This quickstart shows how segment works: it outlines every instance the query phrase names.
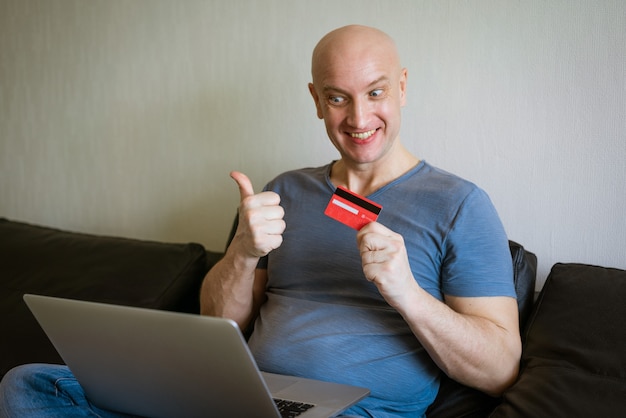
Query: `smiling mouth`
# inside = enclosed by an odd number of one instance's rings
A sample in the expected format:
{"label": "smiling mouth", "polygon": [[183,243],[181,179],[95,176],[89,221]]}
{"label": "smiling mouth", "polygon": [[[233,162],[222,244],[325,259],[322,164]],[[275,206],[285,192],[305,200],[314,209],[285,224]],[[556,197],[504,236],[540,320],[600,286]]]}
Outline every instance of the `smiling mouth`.
{"label": "smiling mouth", "polygon": [[364,140],[372,136],[376,131],[376,129],[372,129],[372,130],[366,132],[354,133],[350,133],[351,137],[356,138],[362,140]]}

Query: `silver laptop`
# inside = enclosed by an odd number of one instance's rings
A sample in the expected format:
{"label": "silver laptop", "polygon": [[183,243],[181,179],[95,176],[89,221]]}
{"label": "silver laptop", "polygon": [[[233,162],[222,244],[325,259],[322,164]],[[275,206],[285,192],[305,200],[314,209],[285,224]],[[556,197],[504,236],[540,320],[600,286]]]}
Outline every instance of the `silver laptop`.
{"label": "silver laptop", "polygon": [[281,417],[277,403],[279,399],[301,403],[305,412],[298,416],[304,418],[335,416],[368,395],[369,389],[260,372],[236,323],[226,319],[33,295],[25,295],[24,300],[55,347],[82,386],[91,402],[101,408],[146,417]]}

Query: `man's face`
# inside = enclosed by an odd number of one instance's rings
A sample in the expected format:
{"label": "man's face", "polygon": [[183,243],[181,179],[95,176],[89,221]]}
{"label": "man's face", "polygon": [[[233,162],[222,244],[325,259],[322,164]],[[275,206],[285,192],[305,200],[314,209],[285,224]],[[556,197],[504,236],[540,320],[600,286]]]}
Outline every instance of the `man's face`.
{"label": "man's face", "polygon": [[385,156],[399,135],[401,119],[401,108],[405,103],[406,81],[406,70],[400,68],[396,60],[384,53],[375,53],[379,48],[373,48],[363,55],[363,48],[352,54],[342,51],[325,60],[313,83],[309,87],[315,101],[318,117],[323,118],[328,135],[346,163],[359,165],[377,162]]}

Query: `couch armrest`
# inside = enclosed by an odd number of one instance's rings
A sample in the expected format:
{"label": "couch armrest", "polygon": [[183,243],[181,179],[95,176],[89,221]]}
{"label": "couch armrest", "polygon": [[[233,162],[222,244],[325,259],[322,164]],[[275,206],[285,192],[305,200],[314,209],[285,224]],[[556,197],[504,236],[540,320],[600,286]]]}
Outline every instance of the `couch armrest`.
{"label": "couch armrest", "polygon": [[578,264],[555,264],[552,269],[540,294],[525,332],[526,338],[523,350],[520,375],[517,381],[504,395],[503,401],[491,416],[495,418],[578,416],[621,417],[626,416],[626,331],[623,322],[626,312],[626,271],[622,270]]}

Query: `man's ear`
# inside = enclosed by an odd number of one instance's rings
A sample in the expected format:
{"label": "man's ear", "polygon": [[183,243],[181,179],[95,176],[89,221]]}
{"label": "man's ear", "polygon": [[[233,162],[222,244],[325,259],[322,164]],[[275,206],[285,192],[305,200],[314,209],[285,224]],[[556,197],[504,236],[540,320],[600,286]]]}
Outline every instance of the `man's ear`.
{"label": "man's ear", "polygon": [[319,119],[323,119],[323,116],[321,107],[318,94],[317,93],[313,84],[314,83],[309,83],[308,86],[310,93],[312,96],[315,103],[316,109],[317,111],[317,115]]}
{"label": "man's ear", "polygon": [[405,106],[406,104],[406,94],[407,82],[408,72],[406,68],[401,69],[400,82],[400,92],[401,106]]}

